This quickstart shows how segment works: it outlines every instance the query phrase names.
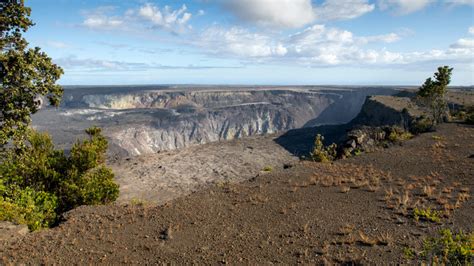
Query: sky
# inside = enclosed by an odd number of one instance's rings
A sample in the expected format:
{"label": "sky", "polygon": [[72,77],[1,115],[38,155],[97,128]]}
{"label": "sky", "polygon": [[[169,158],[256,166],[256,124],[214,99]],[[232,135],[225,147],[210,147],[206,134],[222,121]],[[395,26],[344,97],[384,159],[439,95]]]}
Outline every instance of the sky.
{"label": "sky", "polygon": [[59,83],[65,85],[186,84],[343,85],[419,85],[434,73],[438,66],[447,65],[454,67],[452,85],[474,85],[474,0],[172,0],[26,0],[25,4],[32,8],[31,18],[36,24],[25,35],[31,46],[41,47],[65,72]]}

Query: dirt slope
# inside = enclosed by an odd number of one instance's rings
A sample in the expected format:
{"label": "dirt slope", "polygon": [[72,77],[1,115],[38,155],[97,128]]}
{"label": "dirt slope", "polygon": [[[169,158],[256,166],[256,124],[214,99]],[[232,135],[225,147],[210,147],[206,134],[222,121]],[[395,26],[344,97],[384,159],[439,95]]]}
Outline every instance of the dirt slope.
{"label": "dirt slope", "polygon": [[[243,263],[247,264],[286,263],[360,262],[365,263],[407,263],[402,251],[405,246],[418,246],[423,238],[445,227],[472,231],[474,223],[474,202],[472,198],[465,199],[454,207],[460,196],[474,189],[474,159],[468,157],[474,154],[474,127],[447,123],[438,132],[426,134],[386,150],[328,164],[304,162],[287,169],[280,168],[238,184],[226,183],[177,199],[160,207],[132,206],[113,206],[81,207],[69,213],[67,220],[57,228],[33,233],[13,241],[0,243],[0,258],[7,264],[33,263],[58,264],[85,263],[91,264],[198,263]],[[440,223],[417,221],[409,215],[413,206],[430,206],[450,211],[449,217],[442,217]],[[423,187],[433,187],[429,195],[422,194]]]}

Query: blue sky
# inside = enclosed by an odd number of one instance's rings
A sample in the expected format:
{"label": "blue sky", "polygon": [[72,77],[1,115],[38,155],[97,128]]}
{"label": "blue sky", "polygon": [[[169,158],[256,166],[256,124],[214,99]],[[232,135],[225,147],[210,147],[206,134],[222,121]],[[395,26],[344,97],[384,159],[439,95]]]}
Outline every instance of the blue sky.
{"label": "blue sky", "polygon": [[254,84],[283,85],[287,84],[394,85],[419,85],[441,65],[454,66],[453,85],[474,85],[474,0],[182,0],[123,0],[26,0],[26,5],[32,7],[32,18],[36,25],[25,34],[31,46],[40,46],[66,71],[59,83],[66,85],[124,84]]}

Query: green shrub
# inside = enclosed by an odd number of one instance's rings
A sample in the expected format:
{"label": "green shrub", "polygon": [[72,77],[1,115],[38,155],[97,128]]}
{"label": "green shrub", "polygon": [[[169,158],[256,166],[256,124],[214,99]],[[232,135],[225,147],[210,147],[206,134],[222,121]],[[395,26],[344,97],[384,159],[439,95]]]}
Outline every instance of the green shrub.
{"label": "green shrub", "polygon": [[362,154],[362,150],[359,148],[355,148],[353,152],[354,156],[358,156]]}
{"label": "green shrub", "polygon": [[455,119],[459,121],[463,121],[468,124],[474,124],[474,106],[465,106],[460,109],[453,112],[452,115]]}
{"label": "green shrub", "polygon": [[427,132],[433,131],[433,123],[431,119],[423,116],[422,116],[418,118],[411,124],[410,128],[410,132],[414,134],[419,134]]}
{"label": "green shrub", "polygon": [[407,140],[413,138],[413,135],[409,132],[408,132],[401,128],[397,127],[394,127],[390,128],[390,131],[388,135],[388,140],[392,142],[399,142]]}
{"label": "green shrub", "polygon": [[423,251],[421,254],[423,259],[429,263],[433,264],[456,265],[472,265],[472,260],[474,255],[472,250],[474,246],[474,234],[464,234],[460,232],[454,236],[450,229],[444,229],[439,232],[439,237],[428,238],[424,242]]}
{"label": "green shrub", "polygon": [[118,196],[119,192],[118,185],[114,181],[114,175],[112,171],[108,168],[104,166],[100,166],[90,170],[84,174],[82,187],[81,189],[82,203],[88,205],[94,205],[114,202]]}
{"label": "green shrub", "polygon": [[94,127],[85,131],[90,138],[78,142],[72,147],[70,156],[66,156],[62,150],[55,150],[51,139],[47,134],[31,131],[28,135],[28,146],[23,150],[10,150],[6,152],[3,160],[0,165],[0,220],[7,220],[28,225],[31,230],[50,226],[55,223],[62,213],[81,205],[103,204],[112,202],[118,197],[119,191],[118,185],[114,183],[114,173],[105,166],[105,156],[107,148],[107,140],[102,136],[99,128]]}
{"label": "green shrub", "polygon": [[271,172],[273,170],[271,166],[265,166],[263,169],[264,172]]}
{"label": "green shrub", "polygon": [[413,259],[415,256],[415,252],[413,248],[409,247],[404,247],[403,250],[404,257],[407,259]]}
{"label": "green shrub", "polygon": [[416,221],[420,220],[421,219],[433,222],[440,222],[440,214],[438,211],[432,210],[429,208],[425,209],[421,209],[415,208],[413,214],[414,217]]}
{"label": "green shrub", "polygon": [[55,223],[57,216],[56,210],[58,205],[57,198],[55,195],[42,191],[36,191],[30,188],[21,189],[17,187],[18,188],[11,189],[7,195],[3,197],[0,197],[0,220],[6,220],[21,224],[27,224],[32,231],[43,227],[47,227]]}
{"label": "green shrub", "polygon": [[326,147],[323,142],[324,141],[324,137],[322,135],[318,134],[315,139],[315,142],[313,147],[313,151],[310,153],[311,157],[314,161],[321,162],[327,162],[335,160],[337,157],[337,145],[335,144],[334,143]]}

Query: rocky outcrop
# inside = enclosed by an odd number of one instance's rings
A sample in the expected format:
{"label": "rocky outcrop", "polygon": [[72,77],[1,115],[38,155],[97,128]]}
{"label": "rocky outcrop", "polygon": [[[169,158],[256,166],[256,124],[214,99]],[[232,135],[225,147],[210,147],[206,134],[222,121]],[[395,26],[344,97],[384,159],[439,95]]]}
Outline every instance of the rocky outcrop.
{"label": "rocky outcrop", "polygon": [[338,154],[344,156],[353,155],[363,151],[372,151],[382,146],[390,144],[390,137],[406,137],[403,132],[412,130],[414,126],[418,125],[419,117],[427,114],[409,99],[411,98],[388,96],[382,96],[368,96],[365,101],[359,113],[353,120],[346,124],[329,126],[328,125],[315,127],[291,130],[277,139],[276,141],[292,153],[299,156],[303,156],[309,154],[312,150],[315,137],[319,134],[325,136],[325,146],[333,143],[337,143],[339,147]]}
{"label": "rocky outcrop", "polygon": [[384,96],[369,96],[366,100],[359,114],[350,124],[351,130],[347,133],[345,139],[340,143],[339,150],[340,157],[345,157],[357,154],[361,152],[371,152],[380,148],[388,146],[411,137],[411,132],[422,115],[426,115],[421,108],[416,105],[411,99],[406,97]]}
{"label": "rocky outcrop", "polygon": [[375,127],[361,126],[351,130],[346,135],[345,140],[338,147],[338,158],[344,158],[356,155],[362,152],[373,152],[382,148],[386,148],[395,144],[397,144],[412,137],[412,134],[400,127],[396,126],[379,126]]}
{"label": "rocky outcrop", "polygon": [[412,102],[410,98],[389,96],[368,96],[360,112],[354,120],[352,120],[350,124],[354,127],[361,126],[398,126],[407,129],[409,129],[413,121],[424,113],[416,104]]}

